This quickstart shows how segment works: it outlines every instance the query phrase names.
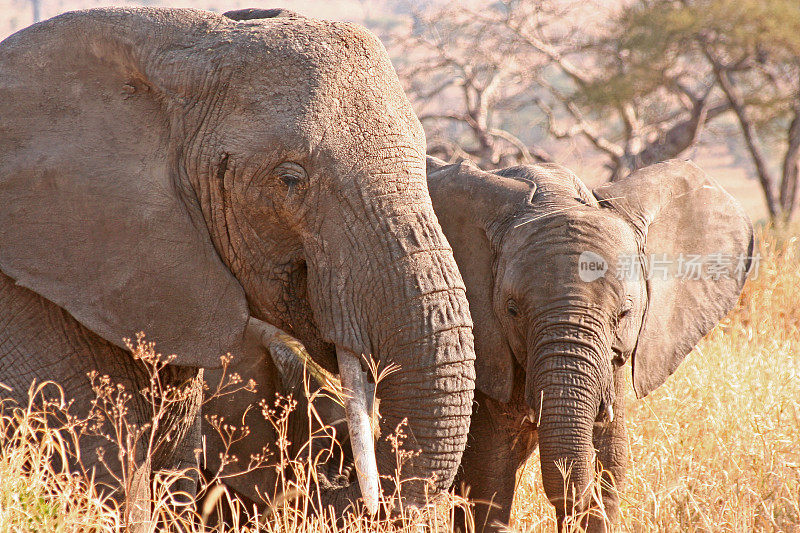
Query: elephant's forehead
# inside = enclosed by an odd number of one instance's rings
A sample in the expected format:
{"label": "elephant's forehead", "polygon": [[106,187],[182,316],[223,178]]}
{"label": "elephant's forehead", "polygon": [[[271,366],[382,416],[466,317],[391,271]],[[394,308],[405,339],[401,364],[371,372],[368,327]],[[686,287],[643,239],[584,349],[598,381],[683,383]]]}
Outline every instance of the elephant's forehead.
{"label": "elephant's forehead", "polygon": [[607,209],[588,206],[575,201],[567,204],[534,209],[512,228],[506,240],[507,246],[514,248],[524,248],[533,249],[545,247],[583,245],[602,248],[635,248],[636,242],[634,230],[618,216]]}
{"label": "elephant's forehead", "polygon": [[[308,19],[278,18],[235,23],[227,23],[225,27],[215,33],[215,38],[224,48],[226,44],[237,54],[229,59],[249,67],[255,78],[261,73],[278,69],[285,73],[284,83],[289,80],[299,83],[305,80],[310,88],[317,88],[323,83],[347,83],[352,84],[361,79],[370,79],[377,82],[394,75],[388,55],[379,40],[366,29],[356,24]],[[304,79],[291,79],[298,74],[304,74]]]}
{"label": "elephant's forehead", "polygon": [[637,243],[633,229],[618,217],[604,209],[581,205],[577,205],[567,210],[550,212],[547,217],[519,226],[511,231],[503,243],[503,251],[499,259],[499,268],[507,276],[525,275],[537,272],[548,272],[550,277],[564,282],[578,277],[580,264],[589,258],[603,263],[613,271],[625,257],[636,257],[638,253]]}
{"label": "elephant's forehead", "polygon": [[221,87],[214,101],[220,102],[225,111],[215,114],[216,134],[234,146],[225,148],[234,153],[238,151],[259,153],[280,146],[297,155],[335,150],[341,159],[343,150],[351,156],[378,142],[388,145],[406,146],[412,144],[424,158],[424,133],[405,96],[385,50],[376,37],[356,24],[300,19],[277,18],[242,22],[225,20],[205,37],[202,45],[193,45],[212,57],[211,87]]}
{"label": "elephant's forehead", "polygon": [[305,19],[268,19],[262,22],[250,21],[245,28],[234,27],[230,31],[239,36],[235,46],[245,52],[236,59],[237,64],[231,81],[239,90],[229,95],[257,116],[272,112],[291,118],[286,127],[319,135],[332,135],[336,129],[353,136],[356,143],[364,142],[361,138],[366,132],[386,140],[390,136],[402,137],[424,146],[424,133],[404,93],[385,49],[378,39],[364,28],[356,24]]}
{"label": "elephant's forehead", "polygon": [[503,176],[530,181],[536,185],[534,200],[537,204],[545,205],[568,204],[576,202],[586,205],[598,206],[596,201],[587,187],[571,170],[561,165],[553,163],[541,163],[537,164],[521,165],[504,169],[497,173]]}

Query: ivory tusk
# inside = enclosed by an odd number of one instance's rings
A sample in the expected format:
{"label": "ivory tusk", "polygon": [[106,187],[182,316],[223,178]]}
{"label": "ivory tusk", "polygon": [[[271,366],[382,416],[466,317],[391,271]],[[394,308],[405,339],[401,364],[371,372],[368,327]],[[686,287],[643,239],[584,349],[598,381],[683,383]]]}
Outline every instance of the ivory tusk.
{"label": "ivory tusk", "polygon": [[255,336],[263,347],[268,349],[283,378],[287,378],[292,382],[300,380],[295,374],[295,367],[301,368],[304,363],[313,377],[319,384],[343,389],[344,403],[359,485],[367,510],[374,515],[379,509],[380,488],[373,436],[373,411],[377,411],[374,404],[374,385],[367,382],[358,357],[352,352],[337,348],[337,358],[339,366],[341,382],[316,364],[310,357],[301,343],[278,328],[266,322],[250,317],[247,327],[248,334]]}
{"label": "ivory tusk", "polygon": [[609,402],[606,406],[606,416],[609,424],[613,422],[614,418],[614,413],[612,405]]}
{"label": "ivory tusk", "polygon": [[259,341],[262,346],[267,347],[272,340],[277,336],[281,334],[286,334],[282,330],[266,322],[260,320],[253,317],[249,317],[246,328],[246,333],[255,337]]}
{"label": "ivory tusk", "polygon": [[337,347],[337,356],[342,386],[345,393],[345,400],[344,404],[358,480],[364,502],[369,513],[373,515],[377,513],[379,508],[380,489],[370,413],[371,409],[371,401],[367,397],[367,390],[368,384],[363,373],[358,356],[351,352]]}
{"label": "ivory tusk", "polygon": [[278,369],[284,386],[291,390],[302,388],[304,368],[320,387],[326,387],[337,395],[341,395],[341,385],[339,379],[313,360],[306,350],[302,343],[282,330],[266,322],[250,317],[247,327],[247,333],[254,336],[262,346],[269,352],[273,362]]}

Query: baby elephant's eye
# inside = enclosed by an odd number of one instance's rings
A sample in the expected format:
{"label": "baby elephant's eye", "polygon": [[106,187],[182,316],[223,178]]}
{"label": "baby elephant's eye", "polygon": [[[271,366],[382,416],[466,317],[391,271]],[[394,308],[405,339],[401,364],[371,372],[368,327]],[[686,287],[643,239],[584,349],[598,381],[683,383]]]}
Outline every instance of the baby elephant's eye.
{"label": "baby elephant's eye", "polygon": [[509,315],[513,317],[517,317],[519,314],[519,309],[516,303],[513,299],[508,299],[506,308]]}
{"label": "baby elephant's eye", "polygon": [[274,172],[284,183],[288,187],[292,189],[306,178],[307,174],[304,168],[299,164],[292,162],[283,162],[275,168]]}

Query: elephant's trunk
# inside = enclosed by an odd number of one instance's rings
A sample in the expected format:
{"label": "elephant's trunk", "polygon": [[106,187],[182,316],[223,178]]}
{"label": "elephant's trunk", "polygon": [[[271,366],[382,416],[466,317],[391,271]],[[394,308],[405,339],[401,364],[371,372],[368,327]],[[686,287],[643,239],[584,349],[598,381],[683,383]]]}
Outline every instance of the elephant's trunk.
{"label": "elephant's trunk", "polygon": [[[418,302],[410,302],[425,315],[427,331],[398,331],[398,337],[392,341],[398,348],[389,361],[399,365],[397,371],[390,374],[378,384],[377,393],[381,400],[381,436],[377,448],[379,471],[392,474],[403,461],[400,477],[403,481],[400,490],[403,504],[409,506],[421,506],[428,496],[449,488],[455,476],[466,442],[473,398],[474,376],[472,356],[472,336],[469,328],[447,326],[457,317],[466,318],[466,302],[460,294],[451,292],[435,293],[420,296]],[[389,437],[399,431],[404,442],[400,450],[395,450]],[[395,489],[393,482],[384,483],[384,491]],[[402,451],[413,452],[413,456],[403,459]]]}
{"label": "elephant's trunk", "polygon": [[543,485],[548,498],[555,507],[560,520],[565,516],[584,511],[590,503],[590,494],[594,475],[595,453],[592,439],[594,423],[598,420],[600,410],[611,404],[604,365],[597,363],[603,360],[588,345],[572,340],[549,342],[533,353],[529,360],[527,400],[538,417],[538,437]]}
{"label": "elephant's trunk", "polygon": [[[320,233],[327,243],[346,241],[345,255],[339,264],[322,271],[309,269],[309,292],[317,316],[322,317],[322,332],[336,344],[340,364],[348,352],[357,356],[365,353],[380,362],[380,369],[393,368],[378,384],[377,395],[380,399],[381,435],[375,446],[378,470],[384,495],[392,497],[398,460],[402,463],[400,492],[405,506],[421,506],[429,495],[450,487],[466,444],[474,385],[474,352],[469,311],[465,290],[451,250],[438,224],[419,167],[419,181],[400,176],[392,182],[400,185],[395,192],[381,195],[379,205],[369,204],[351,211],[357,215],[353,219],[337,220],[343,214],[331,214]],[[400,450],[387,438],[399,428],[402,433]],[[332,492],[329,503],[336,507],[347,498]],[[354,428],[364,427],[355,415],[350,426],[352,439]],[[359,197],[352,200],[355,205],[369,194],[357,190]],[[373,486],[365,477],[358,477],[361,486]],[[334,277],[330,280],[314,278],[325,273]],[[358,445],[362,451],[370,447]]]}

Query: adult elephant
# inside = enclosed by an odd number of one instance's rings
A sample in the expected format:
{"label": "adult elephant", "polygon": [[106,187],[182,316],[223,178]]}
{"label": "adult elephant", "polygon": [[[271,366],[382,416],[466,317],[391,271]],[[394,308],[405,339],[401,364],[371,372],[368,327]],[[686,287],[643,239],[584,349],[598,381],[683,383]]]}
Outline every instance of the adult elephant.
{"label": "adult elephant", "polygon": [[[356,401],[364,397],[359,356],[368,353],[382,364],[400,366],[379,388],[387,427],[408,418],[411,445],[420,452],[406,472],[409,476],[436,479],[434,489],[449,487],[465,446],[474,381],[471,323],[463,285],[451,252],[434,215],[425,183],[424,136],[380,42],[360,26],[288,17],[242,22],[197,10],[108,8],[68,13],[20,31],[0,43],[0,379],[21,402],[32,379],[60,382],[79,410],[94,396],[85,374],[96,370],[138,392],[148,381],[144,370],[122,347],[122,339],[143,329],[161,352],[177,354],[163,377],[174,383],[197,377],[198,369],[218,367],[223,353],[247,357],[251,340],[271,340],[265,333],[280,328],[337,360]],[[198,391],[176,407],[158,440],[166,443],[148,458],[154,468],[175,467],[199,446]],[[358,432],[366,415],[355,400],[348,413],[360,462],[359,481],[369,508],[376,509],[378,471],[391,474],[396,457],[387,442],[371,453],[372,441]],[[147,423],[150,411],[143,398],[134,398],[127,414],[131,423]],[[409,504],[420,503],[426,490],[422,482],[409,483],[403,490]],[[83,440],[83,463],[98,464],[93,449],[105,443],[100,438]],[[358,497],[357,486],[326,495],[336,502]]]}
{"label": "adult elephant", "polygon": [[[451,245],[464,280],[475,326],[476,370],[476,400],[471,429],[457,484],[469,485],[471,498],[495,504],[493,508],[479,507],[477,525],[508,522],[518,470],[538,443],[544,489],[562,523],[567,515],[593,508],[589,496],[596,460],[605,470],[602,494],[606,515],[613,521],[618,513],[618,490],[624,479],[627,459],[622,365],[632,358],[633,390],[640,399],[662,384],[703,336],[735,305],[749,270],[753,244],[752,225],[737,202],[693,163],[674,160],[646,167],[621,180],[590,190],[572,173],[559,165],[517,166],[489,174],[465,163],[452,165],[428,157],[428,184],[436,213]],[[589,529],[600,532],[610,525],[590,510]],[[561,471],[570,472],[566,483]]]}

